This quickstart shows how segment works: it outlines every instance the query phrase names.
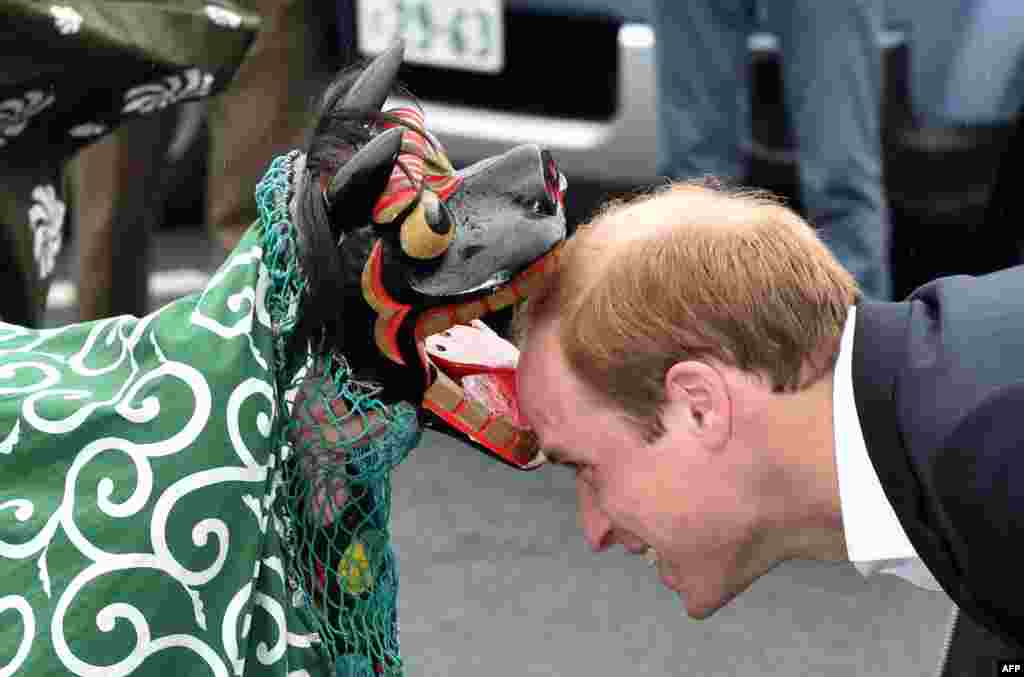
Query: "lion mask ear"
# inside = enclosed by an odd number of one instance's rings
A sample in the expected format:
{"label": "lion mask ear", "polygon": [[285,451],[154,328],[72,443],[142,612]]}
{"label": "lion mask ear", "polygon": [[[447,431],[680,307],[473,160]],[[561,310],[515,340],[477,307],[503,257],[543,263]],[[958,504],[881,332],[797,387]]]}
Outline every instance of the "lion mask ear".
{"label": "lion mask ear", "polygon": [[369,222],[375,205],[386,188],[395,165],[402,141],[402,128],[394,128],[386,131],[373,138],[335,173],[324,192],[333,236],[337,242],[348,232]]}
{"label": "lion mask ear", "polygon": [[398,41],[385,51],[373,59],[352,85],[341,104],[344,109],[362,112],[380,112],[394,85],[398,71],[404,57],[404,42]]}

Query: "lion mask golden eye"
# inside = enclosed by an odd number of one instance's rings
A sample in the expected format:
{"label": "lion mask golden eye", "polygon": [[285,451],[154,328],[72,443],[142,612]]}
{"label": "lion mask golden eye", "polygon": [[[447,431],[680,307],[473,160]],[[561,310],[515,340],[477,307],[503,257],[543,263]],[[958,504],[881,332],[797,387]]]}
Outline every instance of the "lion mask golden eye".
{"label": "lion mask golden eye", "polygon": [[400,243],[404,253],[417,260],[433,260],[443,255],[448,249],[455,235],[455,228],[448,210],[435,194],[429,190],[424,190],[418,203],[403,221],[400,230]]}

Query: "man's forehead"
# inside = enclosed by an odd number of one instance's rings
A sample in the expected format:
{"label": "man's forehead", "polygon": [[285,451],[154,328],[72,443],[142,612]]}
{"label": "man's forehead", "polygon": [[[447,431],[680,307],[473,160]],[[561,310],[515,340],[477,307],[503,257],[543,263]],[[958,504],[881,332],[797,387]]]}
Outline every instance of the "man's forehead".
{"label": "man's forehead", "polygon": [[574,295],[582,295],[601,280],[616,260],[632,245],[639,244],[671,229],[672,223],[662,207],[652,205],[647,202],[621,207],[599,216],[578,231],[567,244],[567,250],[563,258],[567,265],[573,266],[572,272],[564,276],[564,280],[571,281],[570,288]]}
{"label": "man's forehead", "polygon": [[642,200],[613,209],[597,218],[593,223],[593,234],[604,241],[607,247],[651,237],[665,230],[671,229],[679,219],[675,212],[674,200],[651,198]]}
{"label": "man's forehead", "polygon": [[724,227],[746,227],[750,218],[750,209],[739,209],[741,204],[721,193],[700,186],[684,185],[646,195],[608,210],[593,221],[590,230],[602,240],[604,246],[613,247],[631,242],[659,237],[681,228]]}
{"label": "man's forehead", "polygon": [[551,315],[532,322],[527,332],[519,363],[520,384],[527,382],[530,395],[542,398],[544,402],[542,406],[534,407],[547,423],[560,423],[564,417],[575,421],[589,413],[608,408],[608,403],[580,379],[569,364],[561,345],[561,321],[557,316]]}
{"label": "man's forehead", "polygon": [[576,457],[563,446],[563,437],[570,434],[578,422],[579,404],[570,383],[571,377],[558,353],[560,349],[557,342],[557,321],[550,318],[530,328],[528,349],[524,352],[519,364],[520,395],[529,398],[522,402],[522,410],[537,435],[542,449],[549,462],[555,464],[573,463]]}

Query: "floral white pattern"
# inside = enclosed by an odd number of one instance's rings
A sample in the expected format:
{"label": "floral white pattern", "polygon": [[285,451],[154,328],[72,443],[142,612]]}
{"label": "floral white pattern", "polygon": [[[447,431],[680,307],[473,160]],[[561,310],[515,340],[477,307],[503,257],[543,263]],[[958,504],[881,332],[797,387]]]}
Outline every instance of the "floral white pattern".
{"label": "floral white pattern", "polygon": [[29,210],[30,226],[33,232],[33,254],[38,267],[40,279],[48,277],[53,270],[57,256],[61,249],[63,238],[63,228],[66,209],[65,205],[57,196],[55,188],[51,185],[36,186],[32,193],[34,204]]}
{"label": "floral white pattern", "polygon": [[125,94],[125,104],[123,112],[148,114],[163,109],[180,101],[208,96],[215,78],[211,73],[203,73],[199,68],[190,68],[182,73],[165,77],[162,81],[139,86],[128,90]]}
{"label": "floral white pattern", "polygon": [[71,128],[68,133],[73,137],[78,138],[86,138],[100,135],[107,131],[107,127],[103,124],[89,122],[91,123],[84,123]]}
{"label": "floral white pattern", "polygon": [[54,17],[57,30],[63,35],[77,34],[84,19],[73,7],[54,5],[50,7],[50,14]]}
{"label": "floral white pattern", "polygon": [[236,29],[241,25],[242,21],[241,17],[237,14],[223,7],[211,4],[205,6],[205,12],[210,21],[220,26],[229,28]]}
{"label": "floral white pattern", "polygon": [[6,137],[16,137],[22,133],[31,119],[54,103],[56,97],[39,90],[30,90],[21,98],[12,98],[0,102],[0,148],[7,143]]}

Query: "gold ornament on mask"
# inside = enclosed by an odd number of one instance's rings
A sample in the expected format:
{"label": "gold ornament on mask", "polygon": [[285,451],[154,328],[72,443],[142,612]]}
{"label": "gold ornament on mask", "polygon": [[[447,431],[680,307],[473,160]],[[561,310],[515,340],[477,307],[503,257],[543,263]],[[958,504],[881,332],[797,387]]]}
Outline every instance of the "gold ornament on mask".
{"label": "gold ornament on mask", "polygon": [[400,230],[400,243],[405,254],[417,260],[431,260],[442,256],[450,246],[455,234],[455,229],[440,201],[432,191],[425,190],[415,207],[402,222]]}
{"label": "gold ornament on mask", "polygon": [[[457,189],[462,180],[455,172],[440,143],[425,130],[422,110],[405,107],[388,110],[389,115],[408,126],[403,132],[399,163],[392,172],[388,185],[374,207],[373,220],[378,225],[390,224],[398,229],[400,246],[405,254],[414,259],[424,261],[439,258],[448,250],[454,238],[456,229],[443,202]],[[387,129],[399,126],[399,122],[388,122],[382,126]]]}

